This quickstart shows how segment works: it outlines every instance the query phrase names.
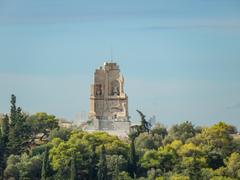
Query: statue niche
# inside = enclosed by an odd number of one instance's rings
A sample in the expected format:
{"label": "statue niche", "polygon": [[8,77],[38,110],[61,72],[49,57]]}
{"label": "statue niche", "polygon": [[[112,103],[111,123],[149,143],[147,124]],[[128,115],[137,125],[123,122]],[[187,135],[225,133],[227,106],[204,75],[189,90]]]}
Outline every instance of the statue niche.
{"label": "statue niche", "polygon": [[111,85],[111,95],[114,96],[119,96],[120,94],[119,86],[119,82],[116,80],[112,82]]}
{"label": "statue niche", "polygon": [[100,84],[96,84],[95,87],[95,95],[98,96],[102,96],[102,85]]}

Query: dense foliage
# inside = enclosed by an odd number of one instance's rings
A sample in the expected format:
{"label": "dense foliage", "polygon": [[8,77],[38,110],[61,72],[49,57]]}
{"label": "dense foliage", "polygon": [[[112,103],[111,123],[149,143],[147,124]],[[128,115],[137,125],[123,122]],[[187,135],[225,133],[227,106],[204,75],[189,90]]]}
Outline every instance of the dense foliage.
{"label": "dense foliage", "polygon": [[128,138],[124,139],[120,139],[103,132],[96,132],[90,133],[82,131],[78,129],[63,129],[58,126],[58,121],[55,116],[44,113],[38,113],[33,115],[29,115],[22,112],[21,108],[16,107],[16,98],[13,94],[11,101],[10,114],[4,116],[1,121],[0,136],[0,179],[14,179],[18,180],[33,179],[40,179],[44,180],[48,179],[67,180],[87,179],[92,180],[130,180],[135,179],[146,180],[227,180],[240,179],[240,141],[236,134],[237,132],[236,128],[223,122],[220,122],[210,127],[201,128],[195,126],[190,122],[186,122],[172,126],[168,131],[163,125],[159,124],[153,127],[147,122],[142,112],[138,111],[141,118],[141,125],[134,126]]}

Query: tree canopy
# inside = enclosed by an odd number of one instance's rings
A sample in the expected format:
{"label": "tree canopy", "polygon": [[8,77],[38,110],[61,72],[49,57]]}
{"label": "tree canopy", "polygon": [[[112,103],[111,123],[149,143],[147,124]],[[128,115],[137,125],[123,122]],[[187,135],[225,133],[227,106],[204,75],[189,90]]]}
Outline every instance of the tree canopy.
{"label": "tree canopy", "polygon": [[10,102],[10,112],[2,117],[0,131],[0,179],[14,179],[18,180],[29,179],[38,180],[43,179],[55,180],[77,179],[92,180],[98,179],[105,180],[132,180],[134,179],[143,180],[231,180],[240,179],[240,140],[236,127],[225,123],[221,122],[209,127],[196,127],[189,121],[174,125],[168,129],[161,124],[151,127],[143,113],[139,111],[140,119],[140,124],[133,127],[132,132],[128,138],[121,139],[116,136],[112,136],[105,132],[87,132],[76,128],[70,129],[60,128],[58,125],[58,120],[55,116],[42,112],[34,114],[26,114],[22,110],[16,103],[16,97],[13,95]]}

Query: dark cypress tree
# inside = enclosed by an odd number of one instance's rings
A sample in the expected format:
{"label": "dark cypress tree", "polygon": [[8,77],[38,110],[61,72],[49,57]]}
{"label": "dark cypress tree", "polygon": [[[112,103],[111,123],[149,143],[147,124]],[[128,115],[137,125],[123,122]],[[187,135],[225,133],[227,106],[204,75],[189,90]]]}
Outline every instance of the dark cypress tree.
{"label": "dark cypress tree", "polygon": [[118,157],[117,160],[115,168],[112,176],[113,176],[113,180],[118,180],[119,179],[119,175],[120,171],[119,166]]}
{"label": "dark cypress tree", "polygon": [[22,111],[20,107],[17,108],[16,105],[16,97],[13,95],[12,94],[11,101],[10,120],[9,132],[8,137],[8,141],[7,148],[9,152],[9,154],[13,154],[17,155],[22,153],[22,152],[26,150],[28,143],[29,137],[31,132],[25,122],[27,117],[26,115],[22,113]]}
{"label": "dark cypress tree", "polygon": [[145,132],[149,133],[152,125],[146,120],[146,116],[141,112],[142,111],[136,110],[139,114],[141,118],[141,123],[140,125],[136,125],[132,126],[130,132],[129,137],[130,139],[134,139],[140,135],[140,134]]}
{"label": "dark cypress tree", "polygon": [[46,147],[43,158],[42,165],[41,176],[41,180],[46,180],[48,176],[49,178],[51,170],[49,159],[48,157],[49,155],[49,149],[50,148]]}
{"label": "dark cypress tree", "polygon": [[141,117],[140,134],[141,133],[146,132],[150,133],[149,132],[151,128],[151,123],[149,123],[146,119],[146,117],[141,111],[137,110],[137,111]]}
{"label": "dark cypress tree", "polygon": [[8,145],[7,143],[9,154],[20,154],[19,149],[20,149],[20,145],[21,143],[19,133],[20,135],[20,129],[18,129],[16,128],[17,124],[19,118],[17,117],[18,115],[16,104],[16,97],[15,95],[11,95],[11,99],[10,104],[11,104],[10,111],[10,126],[8,138]]}
{"label": "dark cypress tree", "polygon": [[16,135],[18,135],[16,129],[15,130],[14,126],[10,126],[8,141],[7,147],[9,152],[7,153],[12,154],[20,154],[19,149],[20,148],[19,146],[20,142],[21,144],[19,136]]}
{"label": "dark cypress tree", "polygon": [[2,131],[0,127],[0,180],[4,179],[3,178],[4,164],[4,153],[5,151],[4,146],[4,142],[2,134]]}
{"label": "dark cypress tree", "polygon": [[77,180],[77,173],[76,168],[75,159],[76,158],[72,157],[71,162],[71,169],[70,176],[70,180]]}
{"label": "dark cypress tree", "polygon": [[17,119],[17,113],[16,100],[16,96],[12,94],[11,97],[11,99],[10,104],[11,102],[10,112],[11,126],[15,126]]}
{"label": "dark cypress tree", "polygon": [[7,143],[8,139],[9,131],[9,120],[8,115],[5,115],[3,119],[2,120],[2,127],[1,128],[2,132],[2,136],[4,140],[4,143]]}
{"label": "dark cypress tree", "polygon": [[97,162],[96,148],[94,145],[90,148],[92,148],[91,152],[90,163],[89,176],[89,180],[95,180],[97,176],[97,166],[96,168]]}
{"label": "dark cypress tree", "polygon": [[137,161],[136,152],[135,148],[134,139],[131,139],[130,151],[129,164],[129,172],[131,177],[134,178],[136,174],[137,170]]}
{"label": "dark cypress tree", "polygon": [[28,147],[29,141],[29,137],[30,139],[31,133],[30,126],[26,124],[27,115],[23,113],[20,107],[18,107],[17,110],[17,122],[15,128],[17,132],[17,134],[19,137],[20,142],[19,143],[19,147],[20,153],[24,152]]}
{"label": "dark cypress tree", "polygon": [[98,180],[107,180],[107,167],[106,156],[106,152],[105,147],[106,146],[102,145],[100,153],[99,167],[98,172]]}
{"label": "dark cypress tree", "polygon": [[2,120],[2,125],[0,129],[1,134],[0,137],[0,172],[1,170],[0,175],[0,179],[2,178],[3,180],[3,170],[5,169],[6,165],[6,160],[8,155],[7,148],[8,139],[9,131],[9,119],[7,115],[6,114]]}

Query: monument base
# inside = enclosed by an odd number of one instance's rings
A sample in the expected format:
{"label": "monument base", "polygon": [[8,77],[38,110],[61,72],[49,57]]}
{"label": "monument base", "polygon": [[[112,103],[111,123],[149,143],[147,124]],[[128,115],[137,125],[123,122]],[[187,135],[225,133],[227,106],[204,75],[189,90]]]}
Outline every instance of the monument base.
{"label": "monument base", "polygon": [[131,124],[129,120],[121,120],[113,119],[109,120],[101,119],[102,120],[97,119],[93,119],[91,124],[88,124],[85,128],[84,130],[89,131],[103,131],[113,135],[116,135],[120,137],[127,137],[130,131],[130,128]]}

